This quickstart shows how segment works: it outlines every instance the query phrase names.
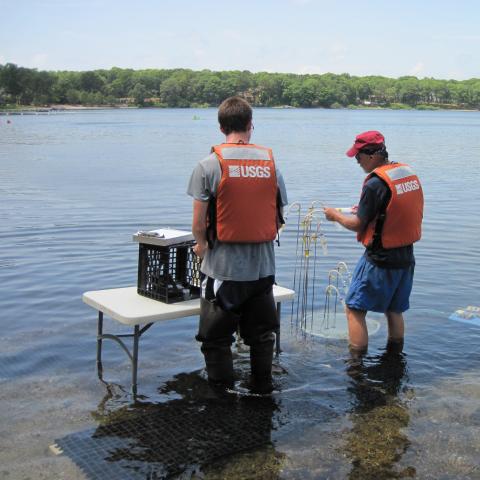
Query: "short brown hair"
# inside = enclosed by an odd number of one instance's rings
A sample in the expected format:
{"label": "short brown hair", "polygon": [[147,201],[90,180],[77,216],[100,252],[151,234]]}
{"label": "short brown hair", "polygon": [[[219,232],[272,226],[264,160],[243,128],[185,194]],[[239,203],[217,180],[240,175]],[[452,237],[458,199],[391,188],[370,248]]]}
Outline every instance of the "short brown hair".
{"label": "short brown hair", "polygon": [[247,130],[248,126],[252,119],[252,109],[249,103],[244,99],[238,96],[233,96],[224,100],[219,107],[218,114],[218,121],[224,133],[228,135],[233,132],[244,132]]}

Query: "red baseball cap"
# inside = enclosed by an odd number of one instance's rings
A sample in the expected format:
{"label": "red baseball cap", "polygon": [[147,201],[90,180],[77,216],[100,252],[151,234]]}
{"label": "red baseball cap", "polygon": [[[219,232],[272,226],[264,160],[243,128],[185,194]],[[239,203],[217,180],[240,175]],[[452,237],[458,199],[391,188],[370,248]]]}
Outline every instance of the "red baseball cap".
{"label": "red baseball cap", "polygon": [[369,147],[379,147],[383,146],[385,141],[384,137],[380,132],[376,131],[366,131],[356,136],[355,141],[353,145],[345,154],[349,157],[353,157],[359,153],[360,151]]}

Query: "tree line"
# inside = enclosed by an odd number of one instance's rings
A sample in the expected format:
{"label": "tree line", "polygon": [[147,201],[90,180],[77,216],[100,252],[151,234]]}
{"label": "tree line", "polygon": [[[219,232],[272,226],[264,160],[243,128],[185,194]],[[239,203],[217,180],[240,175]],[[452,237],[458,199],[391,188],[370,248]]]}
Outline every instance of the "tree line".
{"label": "tree line", "polygon": [[8,63],[0,66],[0,107],[45,106],[62,104],[119,106],[128,105],[170,107],[197,107],[218,106],[224,98],[234,95],[241,95],[255,106],[276,107],[282,106],[335,108],[350,107],[434,108],[457,108],[480,109],[480,78],[460,81],[406,76],[395,79],[379,76],[352,76],[348,74],[307,74],[275,73],[240,71],[195,71],[187,69],[151,69],[137,70],[116,68],[87,71],[40,71]]}

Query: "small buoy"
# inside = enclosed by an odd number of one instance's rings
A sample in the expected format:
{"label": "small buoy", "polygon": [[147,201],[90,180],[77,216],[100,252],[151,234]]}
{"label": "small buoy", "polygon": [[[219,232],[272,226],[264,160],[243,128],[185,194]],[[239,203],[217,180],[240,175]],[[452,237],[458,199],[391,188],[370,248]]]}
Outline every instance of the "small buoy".
{"label": "small buoy", "polygon": [[6,121],[7,124],[11,124],[11,121],[7,119],[7,123]]}

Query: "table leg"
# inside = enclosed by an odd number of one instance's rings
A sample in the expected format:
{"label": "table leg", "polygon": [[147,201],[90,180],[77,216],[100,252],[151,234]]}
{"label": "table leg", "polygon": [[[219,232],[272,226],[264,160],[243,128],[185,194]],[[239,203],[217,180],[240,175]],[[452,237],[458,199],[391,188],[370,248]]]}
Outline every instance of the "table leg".
{"label": "table leg", "polygon": [[97,372],[100,379],[102,379],[102,345],[103,323],[103,312],[99,311],[98,313],[97,336]]}
{"label": "table leg", "polygon": [[280,353],[281,349],[280,348],[280,331],[281,311],[281,302],[277,302],[277,309],[278,327],[275,333],[276,335],[275,349],[276,357],[278,357]]}
{"label": "table leg", "polygon": [[139,325],[135,325],[134,329],[133,342],[132,368],[132,393],[136,396],[137,386],[137,380],[138,358],[138,347],[140,334],[139,331]]}

